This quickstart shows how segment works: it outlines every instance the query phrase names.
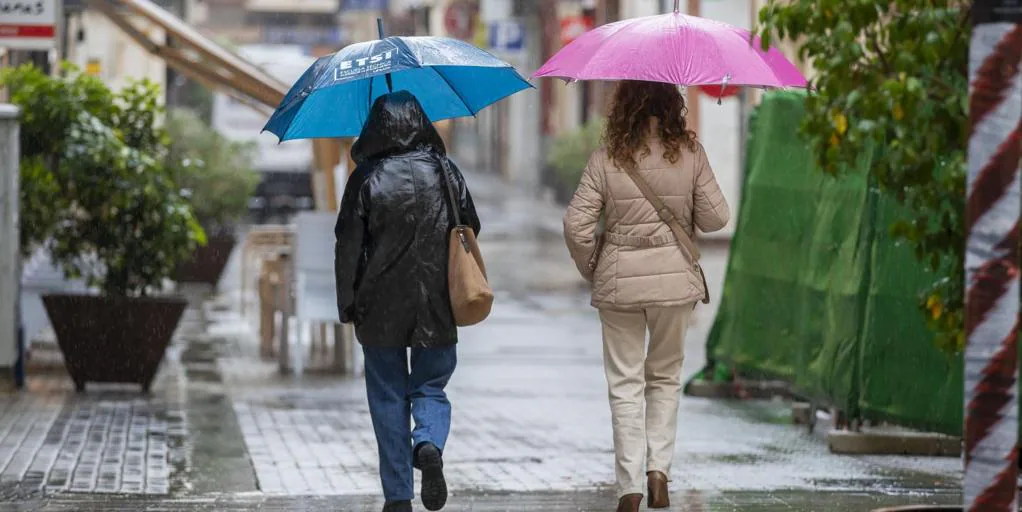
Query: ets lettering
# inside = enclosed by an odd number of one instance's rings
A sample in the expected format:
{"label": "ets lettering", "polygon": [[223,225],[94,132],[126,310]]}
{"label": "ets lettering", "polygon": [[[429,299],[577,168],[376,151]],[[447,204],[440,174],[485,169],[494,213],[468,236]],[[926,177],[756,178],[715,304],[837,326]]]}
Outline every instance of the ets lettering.
{"label": "ets lettering", "polygon": [[381,53],[366,57],[341,61],[334,69],[334,80],[342,80],[356,74],[375,71],[377,67],[381,66],[385,67],[389,65],[393,58],[398,53],[396,49],[392,49]]}

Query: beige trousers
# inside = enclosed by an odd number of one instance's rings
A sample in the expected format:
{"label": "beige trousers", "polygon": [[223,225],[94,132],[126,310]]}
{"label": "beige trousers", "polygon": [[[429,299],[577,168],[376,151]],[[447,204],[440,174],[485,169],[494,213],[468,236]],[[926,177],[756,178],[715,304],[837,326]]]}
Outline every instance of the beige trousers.
{"label": "beige trousers", "polygon": [[[599,310],[603,331],[605,372],[607,377],[612,418],[618,496],[634,493],[645,493],[645,472],[657,470],[669,476],[674,451],[681,384],[684,338],[693,305],[630,311]],[[647,327],[650,335],[648,351],[645,344]]]}

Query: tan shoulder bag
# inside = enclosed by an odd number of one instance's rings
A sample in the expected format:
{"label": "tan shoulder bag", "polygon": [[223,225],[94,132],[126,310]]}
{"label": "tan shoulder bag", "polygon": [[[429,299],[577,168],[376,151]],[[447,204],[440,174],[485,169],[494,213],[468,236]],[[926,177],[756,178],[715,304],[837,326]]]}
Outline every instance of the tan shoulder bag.
{"label": "tan shoulder bag", "polygon": [[442,167],[441,171],[448,194],[455,221],[455,225],[450,233],[449,242],[448,282],[451,305],[455,321],[458,326],[470,326],[481,322],[486,319],[491,312],[494,296],[487,279],[485,267],[474,231],[472,227],[462,224],[460,202],[454,186],[449,175],[451,171],[446,156],[440,155]]}
{"label": "tan shoulder bag", "polygon": [[698,248],[682,227],[679,221],[644,179],[635,172],[626,172],[646,198],[653,206],[663,222],[667,224],[676,238],[679,248],[695,269],[703,283],[705,294],[701,302],[707,305],[710,301],[710,295],[703,270],[699,262],[701,254]]}

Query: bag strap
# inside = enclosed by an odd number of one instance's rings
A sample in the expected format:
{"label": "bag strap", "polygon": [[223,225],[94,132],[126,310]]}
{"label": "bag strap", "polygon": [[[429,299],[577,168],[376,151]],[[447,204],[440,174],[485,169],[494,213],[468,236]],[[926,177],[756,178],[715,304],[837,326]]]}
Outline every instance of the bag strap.
{"label": "bag strap", "polygon": [[471,247],[465,234],[465,230],[460,228],[463,226],[461,216],[460,205],[450,175],[452,172],[448,158],[444,154],[436,154],[440,160],[442,178],[444,185],[448,192],[449,202],[455,221],[454,229],[457,233],[459,241],[466,253],[471,253]]}
{"label": "bag strap", "polygon": [[673,233],[679,246],[685,255],[693,264],[697,265],[701,255],[699,250],[670,209],[664,203],[645,180],[634,171],[627,171],[624,173],[629,176],[645,197],[654,207],[662,221],[666,223]]}
{"label": "bag strap", "polygon": [[444,154],[436,153],[441,163],[441,173],[443,182],[446,189],[449,200],[449,205],[453,213],[456,227],[462,225],[460,208],[460,203],[457,199],[457,195],[449,175],[451,171],[448,159]]}

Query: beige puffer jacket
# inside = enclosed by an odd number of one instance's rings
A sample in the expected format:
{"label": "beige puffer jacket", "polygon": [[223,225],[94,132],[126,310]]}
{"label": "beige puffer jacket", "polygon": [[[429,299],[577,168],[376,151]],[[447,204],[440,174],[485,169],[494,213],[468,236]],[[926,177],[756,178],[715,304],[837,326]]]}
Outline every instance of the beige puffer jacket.
{"label": "beige puffer jacket", "polygon": [[[582,275],[593,283],[592,306],[599,308],[628,310],[686,305],[702,299],[705,293],[702,281],[677,244],[674,235],[629,176],[616,166],[604,148],[592,154],[564,218],[564,232],[569,251]],[[658,139],[650,142],[650,155],[638,161],[638,171],[671,210],[690,236],[696,226],[705,233],[722,229],[730,219],[729,210],[701,144],[696,143],[696,151],[688,151],[683,144],[681,157],[674,165],[663,158],[664,150]],[[594,275],[588,275],[587,267],[596,245],[594,237],[600,215],[606,212],[604,246]]]}

